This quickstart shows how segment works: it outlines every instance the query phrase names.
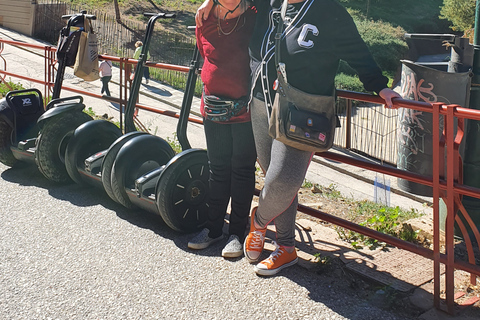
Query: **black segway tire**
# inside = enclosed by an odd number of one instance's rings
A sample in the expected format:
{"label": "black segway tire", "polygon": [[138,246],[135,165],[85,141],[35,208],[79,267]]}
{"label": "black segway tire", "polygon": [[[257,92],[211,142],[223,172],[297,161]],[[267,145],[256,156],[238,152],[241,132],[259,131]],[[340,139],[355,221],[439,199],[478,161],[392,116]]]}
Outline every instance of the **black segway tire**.
{"label": "black segway tire", "polygon": [[159,177],[156,188],[156,200],[159,213],[167,225],[174,230],[181,232],[192,232],[200,229],[205,223],[207,219],[208,208],[207,205],[209,172],[208,159],[206,150],[196,149],[190,149],[180,153],[170,160],[167,164]]}
{"label": "black segway tire", "polygon": [[119,138],[122,134],[121,130],[114,124],[105,120],[93,120],[80,125],[74,132],[67,146],[65,156],[65,167],[71,179],[80,185],[85,183],[80,170],[85,167],[85,160],[98,152],[108,149],[115,140]]}
{"label": "black segway tire", "polygon": [[136,179],[149,172],[167,163],[175,154],[171,146],[163,139],[159,137],[151,135],[141,135],[130,140],[120,149],[113,165],[111,173],[111,186],[117,202],[128,208],[134,208],[135,206],[131,201],[127,195],[126,188],[133,188]]}
{"label": "black segway tire", "polygon": [[102,161],[102,175],[101,173],[103,187],[110,198],[116,202],[118,202],[113,191],[111,183],[111,176],[112,168],[118,153],[121,148],[130,140],[140,135],[145,135],[149,133],[138,131],[134,131],[124,135],[120,137],[109,147],[107,152],[105,156]]}
{"label": "black segway tire", "polygon": [[0,118],[0,162],[9,167],[13,167],[18,161],[14,156],[10,148],[12,145],[12,135],[13,129],[4,119]]}
{"label": "black segway tire", "polygon": [[48,179],[55,182],[64,183],[71,181],[65,166],[65,152],[69,141],[77,127],[86,122],[92,120],[92,117],[83,112],[67,112],[56,116],[47,122],[43,127],[36,141],[35,161],[41,173]]}

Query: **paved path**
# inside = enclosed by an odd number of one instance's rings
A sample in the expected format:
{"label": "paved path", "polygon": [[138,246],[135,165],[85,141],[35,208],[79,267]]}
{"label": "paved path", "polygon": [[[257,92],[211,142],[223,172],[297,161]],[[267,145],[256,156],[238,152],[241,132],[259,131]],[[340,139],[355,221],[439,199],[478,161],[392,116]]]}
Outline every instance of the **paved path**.
{"label": "paved path", "polygon": [[356,292],[330,275],[320,276],[299,266],[295,266],[270,279],[257,277],[246,259],[226,260],[220,257],[221,243],[199,253],[188,250],[186,245],[190,236],[173,232],[157,217],[138,210],[128,210],[112,202],[104,193],[77,185],[61,186],[47,181],[34,166],[12,170],[0,164],[0,205],[0,257],[0,319],[252,319],[256,318],[279,319],[407,319],[381,309],[358,297]]}

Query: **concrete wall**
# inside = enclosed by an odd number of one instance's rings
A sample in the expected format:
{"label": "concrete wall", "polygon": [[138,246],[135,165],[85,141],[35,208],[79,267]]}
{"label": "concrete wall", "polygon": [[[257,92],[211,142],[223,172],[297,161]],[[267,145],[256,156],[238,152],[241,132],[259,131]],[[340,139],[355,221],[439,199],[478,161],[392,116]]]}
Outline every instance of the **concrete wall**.
{"label": "concrete wall", "polygon": [[0,0],[0,25],[7,28],[17,31],[26,35],[31,36],[33,32],[33,28],[35,7],[35,0]]}

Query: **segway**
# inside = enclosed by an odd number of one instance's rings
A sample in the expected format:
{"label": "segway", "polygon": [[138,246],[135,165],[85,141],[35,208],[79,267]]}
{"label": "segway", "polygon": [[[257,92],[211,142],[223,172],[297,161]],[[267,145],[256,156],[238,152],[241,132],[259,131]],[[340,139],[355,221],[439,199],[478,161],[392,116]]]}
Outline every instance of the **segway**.
{"label": "segway", "polygon": [[136,70],[131,92],[125,113],[125,126],[127,133],[118,138],[107,150],[99,150],[87,158],[87,154],[77,151],[83,149],[86,141],[106,130],[94,124],[95,121],[85,124],[76,129],[67,149],[66,163],[68,172],[73,171],[71,177],[81,177],[82,181],[97,185],[101,179],[104,188],[110,198],[128,208],[138,207],[154,214],[159,214],[172,229],[183,232],[195,231],[205,223],[207,210],[206,202],[208,189],[208,163],[206,150],[191,149],[186,136],[186,127],[193,97],[199,61],[198,48],[195,49],[189,72],[177,130],[177,136],[184,151],[177,155],[164,139],[136,130],[133,120],[133,115],[155,21],[162,16],[154,15],[149,20],[142,50]]}
{"label": "segway", "polygon": [[[111,171],[117,155],[123,145],[135,137],[142,136],[149,140],[153,140],[151,147],[155,150],[165,151],[160,162],[155,162],[150,165],[143,164],[137,175],[141,175],[147,171],[164,164],[174,156],[173,149],[162,139],[143,132],[136,131],[135,126],[126,126],[126,134],[122,135],[120,129],[108,121],[104,120],[95,120],[84,124],[76,129],[66,151],[66,169],[72,179],[81,184],[88,184],[104,188],[108,195],[117,202],[122,201],[121,192],[111,187]],[[157,13],[159,14],[145,13],[144,15],[150,18],[148,23],[142,52],[140,56],[133,83],[130,89],[130,95],[127,107],[134,109],[141,83],[143,69],[146,62],[147,53],[155,22],[160,18],[174,18],[175,14]],[[133,113],[125,112],[126,122],[133,123]],[[133,207],[123,200],[122,204],[128,207]],[[156,158],[153,152],[150,157]],[[131,163],[132,168],[137,163]],[[130,116],[131,122],[127,120]]]}
{"label": "segway", "polygon": [[[124,205],[140,207],[147,211],[160,215],[167,225],[176,231],[185,232],[192,232],[202,227],[206,223],[208,209],[207,204],[209,171],[207,153],[204,149],[192,149],[187,138],[186,130],[194,92],[197,74],[199,67],[199,53],[196,46],[191,63],[177,129],[177,135],[183,151],[172,158],[164,165],[160,166],[145,174],[132,179],[136,175],[128,163],[132,156],[141,159],[145,164],[154,159],[149,157],[150,141],[143,137],[134,138],[120,149],[112,168],[112,176],[111,183],[116,195]],[[127,116],[126,125],[133,126],[131,119]],[[127,108],[126,113],[133,112],[133,108]]]}
{"label": "segway", "polygon": [[74,63],[81,30],[84,24],[84,19],[95,19],[95,15],[85,15],[86,11],[79,14],[61,16],[65,19],[69,19],[66,27],[60,32],[59,47],[57,54],[59,64],[56,76],[52,99],[44,109],[42,95],[38,89],[28,89],[9,92],[5,98],[0,101],[0,161],[6,165],[13,166],[19,161],[35,163],[45,177],[56,182],[65,182],[70,180],[64,164],[64,155],[70,136],[77,127],[83,123],[93,119],[82,111],[85,107],[82,96],[77,96],[59,99],[60,92],[66,66]]}

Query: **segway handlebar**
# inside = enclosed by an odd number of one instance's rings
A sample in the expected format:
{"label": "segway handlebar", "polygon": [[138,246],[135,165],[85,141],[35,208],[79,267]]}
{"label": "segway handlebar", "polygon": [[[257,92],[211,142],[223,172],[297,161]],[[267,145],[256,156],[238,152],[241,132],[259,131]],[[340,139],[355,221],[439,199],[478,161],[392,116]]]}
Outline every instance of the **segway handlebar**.
{"label": "segway handlebar", "polygon": [[78,98],[78,103],[83,103],[83,97],[81,96],[70,96],[72,97],[58,98],[54,99],[49,102],[48,105],[52,105],[50,106],[56,105],[62,103],[66,101],[77,100]]}
{"label": "segway handlebar", "polygon": [[165,18],[175,18],[176,16],[176,14],[174,13],[144,13],[144,16],[147,17],[157,16]]}
{"label": "segway handlebar", "polygon": [[88,15],[82,12],[83,13],[78,14],[64,15],[62,15],[62,19],[68,19],[75,16],[82,14],[86,17],[85,18],[92,20],[96,20],[96,16],[94,15]]}

